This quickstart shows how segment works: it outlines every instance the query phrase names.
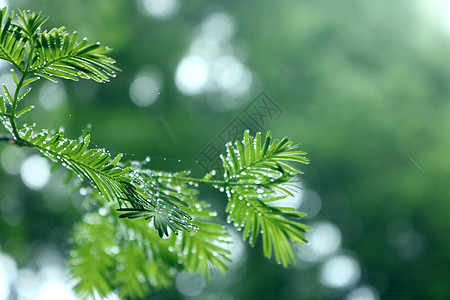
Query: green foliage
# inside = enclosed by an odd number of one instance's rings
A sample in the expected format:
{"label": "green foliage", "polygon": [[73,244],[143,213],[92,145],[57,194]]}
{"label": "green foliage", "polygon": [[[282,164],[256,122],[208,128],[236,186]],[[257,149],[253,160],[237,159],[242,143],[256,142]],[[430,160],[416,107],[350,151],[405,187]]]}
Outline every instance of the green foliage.
{"label": "green foliage", "polygon": [[[18,21],[13,20],[13,12],[7,17],[7,7],[0,11],[1,28],[0,41],[0,58],[10,62],[25,76],[30,73],[54,81],[53,76],[65,79],[78,80],[78,78],[92,79],[98,82],[107,82],[110,77],[114,77],[118,68],[114,66],[115,60],[107,56],[111,49],[99,45],[101,43],[89,44],[85,38],[78,42],[78,34],[75,32],[71,34],[66,31],[64,27],[54,28],[49,31],[42,31],[41,27],[47,19],[38,14],[23,11],[18,14]],[[39,77],[33,77],[22,83],[24,87]]]}
{"label": "green foliage", "polygon": [[262,234],[264,253],[266,257],[272,257],[272,247],[277,261],[285,266],[296,261],[289,242],[296,242],[302,244],[306,241],[303,232],[311,228],[295,221],[306,215],[295,211],[291,208],[270,206],[272,202],[280,200],[293,195],[286,185],[299,170],[290,165],[288,161],[303,163],[310,162],[303,156],[307,153],[300,151],[293,151],[296,147],[286,138],[279,140],[272,140],[270,132],[268,132],[264,141],[261,140],[261,134],[257,133],[254,139],[246,130],[242,144],[236,141],[234,149],[231,143],[227,144],[227,156],[222,158],[225,173],[224,177],[229,186],[226,191],[229,199],[227,208],[228,216],[228,222],[232,222],[239,230],[243,229],[243,239],[249,238],[250,245],[255,245],[258,235]]}
{"label": "green foliage", "polygon": [[69,260],[73,277],[78,281],[76,288],[79,294],[85,296],[98,294],[103,297],[116,290],[122,298],[140,299],[157,289],[168,287],[178,271],[197,272],[209,278],[212,267],[225,273],[229,260],[231,240],[225,227],[217,221],[217,213],[197,197],[199,184],[215,186],[226,192],[229,201],[226,209],[229,222],[233,222],[253,247],[261,233],[265,257],[270,257],[274,254],[276,261],[286,266],[295,261],[291,243],[305,243],[304,231],[310,228],[297,222],[304,215],[290,208],[273,206],[273,202],[292,195],[289,185],[295,174],[302,173],[291,163],[308,163],[303,151],[292,151],[296,148],[288,138],[273,141],[269,133],[263,141],[259,132],[254,138],[246,130],[242,143],[227,144],[227,156],[222,158],[225,174],[223,179],[213,179],[214,171],[200,179],[191,177],[190,172],[168,173],[147,169],[144,162],[122,162],[120,153],[113,158],[104,148],[90,148],[90,135],[85,133],[77,139],[66,138],[63,131],[51,132],[47,130],[35,131],[35,125],[17,126],[21,116],[33,109],[32,105],[18,109],[31,89],[21,90],[42,77],[52,81],[56,78],[75,80],[82,78],[104,83],[116,74],[115,61],[107,56],[111,49],[95,44],[88,44],[86,38],[79,42],[77,33],[68,34],[64,27],[42,30],[46,18],[32,12],[20,12],[15,20],[13,13],[6,17],[6,8],[1,10],[0,57],[15,66],[11,73],[16,88],[12,92],[3,84],[4,96],[0,98],[0,118],[15,144],[36,149],[43,155],[68,170],[68,182],[74,174],[82,185],[90,186],[91,192],[87,201],[89,207],[81,222],[74,227],[72,238],[73,247]]}
{"label": "green foliage", "polygon": [[[182,231],[178,235],[170,234],[166,239],[161,239],[157,232],[150,229],[152,225],[142,219],[117,221],[118,212],[111,209],[111,203],[105,203],[93,193],[92,197],[92,211],[85,214],[83,221],[75,226],[72,241],[75,245],[70,257],[73,277],[80,279],[75,289],[82,294],[93,295],[95,291],[102,296],[106,296],[110,292],[117,289],[121,297],[127,296],[134,299],[140,299],[152,289],[157,290],[168,286],[173,282],[173,278],[177,271],[198,272],[209,279],[211,267],[216,268],[222,272],[226,272],[230,245],[231,241],[225,227],[214,222],[217,213],[211,210],[206,203],[196,200],[197,192],[190,189],[186,183],[175,180],[180,175],[158,172],[153,175],[159,177],[159,182],[182,193],[187,201],[196,201],[189,211],[194,219],[194,224],[200,228],[197,232]],[[93,265],[98,270],[89,273]],[[144,172],[151,173],[150,169]],[[102,238],[96,238],[100,234]]]}

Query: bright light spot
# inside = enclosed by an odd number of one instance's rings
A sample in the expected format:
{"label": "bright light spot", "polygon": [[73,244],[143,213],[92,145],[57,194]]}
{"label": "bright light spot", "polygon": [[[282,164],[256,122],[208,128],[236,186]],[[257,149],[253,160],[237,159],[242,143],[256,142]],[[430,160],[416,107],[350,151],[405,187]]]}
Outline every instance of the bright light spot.
{"label": "bright light spot", "polygon": [[180,5],[179,0],[140,0],[138,3],[140,7],[144,9],[148,14],[154,17],[162,19],[168,18],[174,15],[179,11]]}
{"label": "bright light spot", "polygon": [[341,255],[330,258],[328,261],[326,261],[321,270],[320,275],[320,282],[324,285],[331,288],[345,288],[350,286],[356,283],[360,279],[361,273],[360,267],[357,261],[353,258],[349,256],[345,255]]}
{"label": "bright light spot", "polygon": [[6,0],[0,0],[0,8],[8,7],[9,6],[9,2]]}
{"label": "bright light spot", "polygon": [[240,267],[245,260],[246,256],[246,251],[244,243],[242,240],[241,236],[236,232],[234,228],[230,227],[229,227],[227,231],[231,238],[232,244],[226,244],[221,246],[224,248],[230,250],[231,254],[230,252],[229,259],[230,257],[231,261],[229,264],[230,269],[231,268],[235,268]]}
{"label": "bright light spot", "polygon": [[353,290],[347,295],[346,300],[378,300],[379,296],[377,290],[371,287],[366,286],[362,286]]}
{"label": "bright light spot", "polygon": [[28,269],[21,269],[18,273],[18,277],[14,284],[15,286],[15,290],[18,295],[18,299],[33,299],[36,297],[36,293],[39,289],[40,285],[39,280],[36,274],[32,270]]}
{"label": "bright light spot", "polygon": [[316,262],[333,253],[338,250],[341,244],[341,232],[337,226],[329,222],[322,222],[320,223],[312,224],[313,231],[307,233],[306,236],[309,242],[308,246],[301,247],[298,253],[299,258],[305,261]]}
{"label": "bright light spot", "polygon": [[15,260],[9,256],[4,254],[0,254],[0,300],[5,300],[9,298],[10,292],[10,287],[12,283],[13,283],[17,276],[17,266]]}
{"label": "bright light spot", "polygon": [[188,56],[182,59],[177,68],[176,73],[175,81],[178,88],[182,93],[189,95],[195,95],[201,93],[205,88],[208,78],[209,74],[208,65],[203,58],[197,56],[191,55],[193,56]]}
{"label": "bright light spot", "polygon": [[190,296],[191,297],[199,295],[202,292],[206,285],[206,281],[204,277],[197,273],[193,273],[179,272],[176,277],[176,286],[180,293],[186,296]]}
{"label": "bright light spot", "polygon": [[209,15],[203,20],[192,41],[188,52],[180,62],[178,66],[175,78],[176,85],[181,92],[187,95],[207,94],[211,107],[221,110],[235,108],[241,104],[243,96],[248,92],[253,82],[253,77],[252,73],[237,54],[242,53],[239,48],[231,43],[236,30],[236,24],[228,14],[220,12],[216,12]]}
{"label": "bright light spot", "polygon": [[8,146],[6,147],[5,147],[1,154],[0,161],[2,166],[4,170],[10,174],[15,175],[19,174],[20,172],[20,166],[25,156],[24,152],[22,149],[12,146]]}
{"label": "bright light spot", "polygon": [[23,181],[29,188],[33,189],[38,190],[42,188],[46,185],[50,178],[50,167],[48,161],[38,155],[33,155],[26,159],[22,165],[20,171],[21,176]]}
{"label": "bright light spot", "polygon": [[69,286],[63,282],[57,281],[48,280],[42,285],[37,297],[38,300],[74,300],[76,299],[74,294],[71,290]]}
{"label": "bright light spot", "polygon": [[8,280],[6,271],[3,270],[0,265],[0,300],[4,300],[8,299],[10,292],[10,286]]}
{"label": "bright light spot", "polygon": [[[15,85],[10,72],[9,70],[11,67],[11,65],[9,64],[5,66],[9,69],[5,70],[0,70],[0,83],[1,83],[5,84],[9,91],[13,91],[15,89]],[[6,65],[1,65],[4,66]],[[2,71],[4,72],[1,72]]]}
{"label": "bright light spot", "polygon": [[321,199],[319,195],[314,191],[310,190],[305,190],[303,195],[302,202],[300,206],[299,210],[307,214],[307,218],[311,218],[315,216],[320,212],[321,208]]}
{"label": "bright light spot", "polygon": [[224,40],[228,40],[232,38],[235,32],[235,24],[229,15],[224,13],[214,13],[210,15],[203,21],[201,29],[203,35],[207,36],[214,39]]}
{"label": "bright light spot", "polygon": [[[218,40],[203,36],[194,38],[190,46],[190,52],[202,57],[205,61],[213,61],[217,59],[224,51],[224,47],[227,48],[225,44]],[[232,52],[230,48],[230,52]]]}
{"label": "bright light spot", "polygon": [[66,89],[62,83],[57,83],[45,82],[41,87],[39,91],[39,100],[44,108],[47,110],[52,110],[56,109],[62,105],[66,100],[67,96],[66,95]]}
{"label": "bright light spot", "polygon": [[295,182],[295,187],[294,196],[288,196],[284,199],[268,203],[270,206],[287,207],[291,207],[295,209],[299,208],[302,202],[303,196],[303,190],[300,182]]}
{"label": "bright light spot", "polygon": [[105,299],[104,297],[104,299],[99,296],[98,299],[101,300],[121,300],[121,299],[118,295],[117,293],[111,293],[107,295]]}
{"label": "bright light spot", "polygon": [[152,73],[138,75],[132,83],[130,87],[130,96],[133,102],[138,106],[142,107],[146,107],[152,105],[157,99],[160,93],[160,80],[156,75]]}
{"label": "bright light spot", "polygon": [[445,30],[450,31],[450,2],[447,0],[422,0],[418,2],[419,4],[419,10],[422,12],[426,12],[431,20],[435,20],[442,23],[438,25],[443,26]]}
{"label": "bright light spot", "polygon": [[252,78],[251,74],[248,70],[236,57],[232,56],[223,56],[214,63],[213,68],[213,76],[215,81],[220,89],[224,90],[231,94],[239,95],[243,93],[248,90],[252,82]]}
{"label": "bright light spot", "polygon": [[16,262],[10,257],[0,253],[0,300],[8,300],[13,286],[14,299],[19,299],[26,300],[31,299],[44,300],[73,300],[77,299],[68,282],[67,284],[67,271],[63,266],[63,259],[59,253],[47,249],[43,249],[42,253],[39,254],[40,258],[33,263],[42,266],[37,273],[29,269],[25,269],[17,270]]}

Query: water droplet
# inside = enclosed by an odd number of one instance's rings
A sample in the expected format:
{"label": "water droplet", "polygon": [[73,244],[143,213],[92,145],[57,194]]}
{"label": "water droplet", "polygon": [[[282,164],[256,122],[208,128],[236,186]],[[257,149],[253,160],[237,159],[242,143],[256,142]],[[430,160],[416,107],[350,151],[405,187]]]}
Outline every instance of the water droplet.
{"label": "water droplet", "polygon": [[79,191],[82,196],[86,196],[88,194],[89,190],[88,188],[80,188],[80,189]]}

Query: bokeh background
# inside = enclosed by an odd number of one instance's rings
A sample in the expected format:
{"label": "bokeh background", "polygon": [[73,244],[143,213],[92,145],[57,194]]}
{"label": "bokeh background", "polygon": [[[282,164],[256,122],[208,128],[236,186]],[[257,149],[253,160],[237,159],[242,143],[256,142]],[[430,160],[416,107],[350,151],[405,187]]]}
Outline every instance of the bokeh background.
{"label": "bokeh background", "polygon": [[[36,84],[27,100],[37,106],[31,115],[40,128],[65,128],[67,135],[76,138],[88,124],[92,125],[93,143],[114,153],[123,152],[128,159],[144,160],[149,155],[151,168],[172,171],[190,169],[202,175],[202,163],[210,163],[202,154],[208,143],[220,141],[220,135],[237,118],[257,130],[271,130],[276,137],[288,136],[309,153],[311,164],[304,168],[301,192],[289,203],[310,215],[304,220],[315,229],[307,235],[311,244],[297,249],[298,264],[285,269],[263,256],[261,247],[250,248],[233,232],[235,262],[226,276],[216,274],[208,284],[200,277],[189,278],[184,274],[179,275],[172,289],[156,293],[151,299],[206,299],[210,300],[271,299],[335,299],[358,300],[396,299],[450,299],[450,293],[450,61],[450,4],[444,0],[380,1],[334,0],[273,1],[129,0],[64,1],[48,0],[2,0],[0,6],[41,11],[50,17],[46,24],[49,28],[64,25],[70,30],[114,48],[113,56],[123,71],[107,85],[87,81],[50,83],[42,81]],[[49,163],[29,149],[22,149],[3,143],[0,147],[0,300],[25,299],[76,299],[70,288],[65,261],[71,227],[81,219],[83,195],[61,185],[61,172],[49,173]],[[266,114],[263,128],[258,128],[245,112],[262,91],[279,109],[278,113]],[[219,195],[206,192],[202,196],[222,209],[225,199]],[[9,65],[1,64],[0,81],[10,82]]]}

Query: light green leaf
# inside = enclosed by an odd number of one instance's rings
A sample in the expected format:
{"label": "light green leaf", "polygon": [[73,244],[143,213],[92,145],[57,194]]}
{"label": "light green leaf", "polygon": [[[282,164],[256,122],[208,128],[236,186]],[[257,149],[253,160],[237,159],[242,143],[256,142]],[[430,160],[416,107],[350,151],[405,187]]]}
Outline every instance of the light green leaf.
{"label": "light green leaf", "polygon": [[275,256],[276,261],[286,266],[295,261],[291,244],[296,243],[306,243],[304,232],[310,228],[297,222],[305,215],[286,207],[276,207],[270,206],[271,202],[283,199],[288,195],[292,195],[288,185],[293,176],[301,171],[291,165],[290,162],[305,163],[310,162],[303,156],[307,153],[300,151],[291,151],[296,148],[286,137],[281,140],[272,139],[270,131],[266,135],[264,141],[261,140],[261,134],[257,133],[254,139],[246,130],[242,143],[237,142],[235,147],[227,143],[227,157],[221,156],[225,172],[225,179],[229,186],[227,194],[229,200],[226,210],[228,214],[228,221],[240,230],[243,230],[243,239],[249,238],[250,245],[255,245],[259,235],[262,236],[264,253],[266,257]]}
{"label": "light green leaf", "polygon": [[20,116],[29,111],[33,109],[35,107],[32,105],[30,106],[29,106],[23,109],[19,112],[16,114],[16,118],[20,117]]}
{"label": "light green leaf", "polygon": [[6,108],[4,98],[3,96],[0,96],[0,113],[4,113],[6,112]]}

